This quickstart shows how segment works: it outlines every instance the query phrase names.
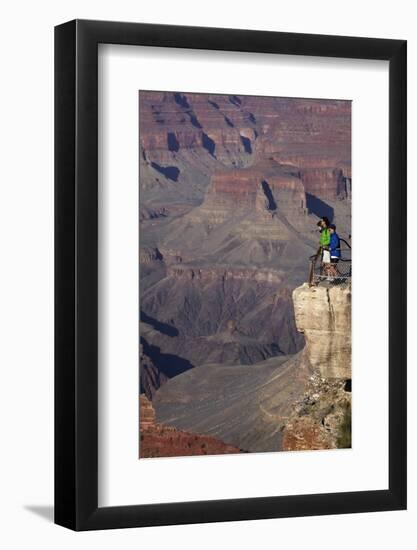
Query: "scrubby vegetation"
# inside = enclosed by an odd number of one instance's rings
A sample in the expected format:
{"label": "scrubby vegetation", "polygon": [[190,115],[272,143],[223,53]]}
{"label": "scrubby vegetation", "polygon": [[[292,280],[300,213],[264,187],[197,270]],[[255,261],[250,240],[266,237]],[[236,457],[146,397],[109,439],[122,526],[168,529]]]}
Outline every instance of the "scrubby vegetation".
{"label": "scrubby vegetation", "polygon": [[347,402],[343,420],[340,427],[337,442],[337,448],[351,448],[351,404]]}

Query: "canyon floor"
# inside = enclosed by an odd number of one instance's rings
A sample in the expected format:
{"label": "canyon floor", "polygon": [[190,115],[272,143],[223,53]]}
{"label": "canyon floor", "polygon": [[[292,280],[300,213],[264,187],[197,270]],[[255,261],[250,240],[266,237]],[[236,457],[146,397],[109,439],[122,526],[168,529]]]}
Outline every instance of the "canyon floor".
{"label": "canyon floor", "polygon": [[212,437],[238,450],[254,452],[281,450],[285,424],[294,413],[296,403],[302,401],[317,370],[317,360],[313,366],[307,356],[305,335],[297,328],[292,292],[308,278],[308,259],[318,248],[317,219],[324,215],[336,224],[340,235],[349,240],[351,231],[350,101],[252,97],[140,91],[140,390],[152,403],[158,425]]}

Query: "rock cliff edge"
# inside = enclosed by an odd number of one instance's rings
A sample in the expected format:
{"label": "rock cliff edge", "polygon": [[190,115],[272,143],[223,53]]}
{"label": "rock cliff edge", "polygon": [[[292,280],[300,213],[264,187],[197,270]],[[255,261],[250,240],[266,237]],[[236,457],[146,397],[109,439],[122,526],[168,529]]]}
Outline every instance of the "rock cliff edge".
{"label": "rock cliff edge", "polygon": [[313,368],[318,370],[323,378],[330,379],[351,379],[351,285],[337,286],[315,286],[311,287],[306,283],[293,291],[293,299],[296,325],[299,332],[304,334],[306,342],[306,351]]}
{"label": "rock cliff edge", "polygon": [[306,342],[304,353],[314,372],[305,388],[303,398],[294,403],[293,412],[283,430],[282,444],[283,450],[302,450],[347,448],[351,446],[351,285],[310,287],[305,284],[293,290],[293,297],[296,325],[299,331],[304,334]]}

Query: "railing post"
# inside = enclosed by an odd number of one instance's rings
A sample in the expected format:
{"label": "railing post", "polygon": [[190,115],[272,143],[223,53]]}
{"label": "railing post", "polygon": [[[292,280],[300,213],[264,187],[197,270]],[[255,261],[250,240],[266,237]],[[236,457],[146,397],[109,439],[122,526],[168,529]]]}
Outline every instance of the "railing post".
{"label": "railing post", "polygon": [[314,272],[317,259],[320,255],[321,251],[321,247],[320,247],[314,256],[310,257],[310,269],[308,282],[310,288],[314,283]]}
{"label": "railing post", "polygon": [[310,266],[309,279],[308,281],[309,287],[313,286],[314,270],[315,260],[310,260]]}

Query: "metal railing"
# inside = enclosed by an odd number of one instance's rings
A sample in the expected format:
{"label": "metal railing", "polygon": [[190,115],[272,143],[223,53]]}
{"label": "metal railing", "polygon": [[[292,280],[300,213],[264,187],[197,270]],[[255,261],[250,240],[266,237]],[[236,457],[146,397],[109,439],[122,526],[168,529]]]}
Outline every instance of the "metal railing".
{"label": "metal railing", "polygon": [[318,249],[317,253],[309,258],[310,265],[309,278],[309,286],[316,286],[320,284],[333,285],[350,283],[352,270],[351,251],[351,245],[345,240],[340,238],[341,248],[340,246],[341,256],[337,263],[322,263],[322,248]]}

